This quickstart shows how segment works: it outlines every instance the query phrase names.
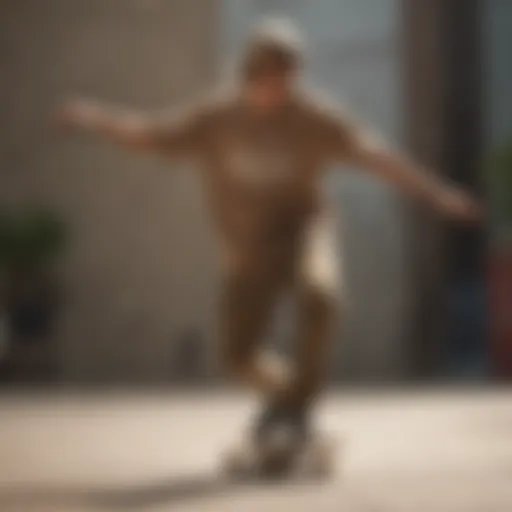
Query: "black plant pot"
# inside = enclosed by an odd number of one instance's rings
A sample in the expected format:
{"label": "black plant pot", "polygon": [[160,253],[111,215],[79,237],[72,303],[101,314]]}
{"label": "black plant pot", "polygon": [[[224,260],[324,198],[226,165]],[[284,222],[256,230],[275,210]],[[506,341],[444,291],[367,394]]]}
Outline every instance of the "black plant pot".
{"label": "black plant pot", "polygon": [[8,335],[12,343],[31,343],[44,342],[51,337],[55,317],[57,312],[56,287],[53,282],[38,276],[28,276],[24,275],[10,282],[6,307]]}
{"label": "black plant pot", "polygon": [[54,314],[54,308],[50,305],[43,302],[39,303],[26,301],[13,305],[9,309],[7,319],[7,323],[8,333],[13,341],[25,343],[34,342],[46,340],[50,337],[52,329]]}
{"label": "black plant pot", "polygon": [[8,342],[8,349],[0,365],[0,383],[27,383],[36,384],[56,381],[58,374],[58,368],[54,350],[53,333],[58,305],[55,299],[55,287],[52,280],[44,279],[39,275],[37,280],[34,275],[17,275],[15,279],[9,279],[8,285],[4,290],[3,298],[5,302],[3,307],[6,325],[6,331]]}

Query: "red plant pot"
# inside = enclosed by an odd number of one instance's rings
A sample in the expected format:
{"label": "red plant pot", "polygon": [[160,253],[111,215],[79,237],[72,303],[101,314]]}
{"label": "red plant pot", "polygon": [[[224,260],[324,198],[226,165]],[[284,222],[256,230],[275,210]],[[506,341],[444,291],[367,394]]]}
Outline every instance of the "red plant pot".
{"label": "red plant pot", "polygon": [[489,288],[490,310],[491,350],[495,377],[507,379],[512,378],[512,246],[506,247],[496,247],[491,250],[489,264]]}

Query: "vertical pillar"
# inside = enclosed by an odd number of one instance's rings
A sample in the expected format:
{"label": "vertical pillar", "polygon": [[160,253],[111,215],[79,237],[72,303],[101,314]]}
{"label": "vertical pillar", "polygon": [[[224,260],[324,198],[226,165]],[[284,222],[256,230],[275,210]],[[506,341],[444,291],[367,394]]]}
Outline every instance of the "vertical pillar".
{"label": "vertical pillar", "polygon": [[[404,79],[407,117],[406,122],[409,146],[413,154],[422,164],[430,166],[445,176],[477,193],[482,191],[480,168],[482,141],[480,111],[480,31],[479,0],[431,0],[424,2],[413,0],[402,0],[404,20]],[[485,240],[483,230],[440,223],[427,213],[417,210],[412,217],[411,232],[411,247],[415,253],[413,269],[416,286],[416,299],[413,305],[413,325],[411,334],[413,366],[415,375],[431,375],[439,371],[450,350],[468,351],[470,347],[455,346],[468,340],[470,332],[463,333],[460,328],[482,313],[481,291],[478,283],[482,281]],[[480,323],[471,327],[473,338],[471,344],[482,343],[483,332]]]}
{"label": "vertical pillar", "polygon": [[[402,0],[403,13],[404,83],[406,143],[414,158],[423,165],[427,166],[440,173],[444,172],[445,166],[443,148],[446,132],[443,115],[445,108],[445,71],[442,65],[442,21],[444,0],[431,0],[424,2],[413,0]],[[440,223],[421,207],[411,204],[410,245],[413,255],[412,280],[414,284],[414,300],[411,306],[412,318],[410,341],[411,373],[415,376],[433,373],[438,358],[439,345],[437,341],[442,335],[442,318],[439,306],[441,300],[444,263],[442,248],[443,232]]]}

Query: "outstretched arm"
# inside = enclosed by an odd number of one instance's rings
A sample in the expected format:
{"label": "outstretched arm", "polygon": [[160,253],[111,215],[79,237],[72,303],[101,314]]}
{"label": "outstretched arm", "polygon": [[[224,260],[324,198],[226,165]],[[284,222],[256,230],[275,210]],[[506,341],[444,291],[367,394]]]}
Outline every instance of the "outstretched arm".
{"label": "outstretched arm", "polygon": [[465,220],[477,220],[481,213],[479,203],[469,194],[452,183],[441,178],[431,171],[420,167],[403,155],[390,149],[375,136],[353,123],[339,117],[330,124],[330,141],[333,152],[345,161],[370,172],[393,185],[406,194],[423,202],[441,214]]}
{"label": "outstretched arm", "polygon": [[373,147],[366,147],[362,145],[354,149],[353,158],[354,164],[369,171],[394,185],[408,195],[419,199],[443,215],[469,220],[476,220],[480,215],[480,207],[478,203],[469,193],[452,183],[442,179],[431,171],[418,166],[403,155],[394,152],[380,145]]}
{"label": "outstretched arm", "polygon": [[205,117],[199,106],[173,113],[169,115],[149,115],[138,112],[125,111],[108,107],[95,102],[80,100],[75,100],[67,103],[60,109],[57,120],[60,126],[66,129],[92,133],[132,149],[162,151],[178,156],[192,155],[200,150],[204,142],[206,130]]}

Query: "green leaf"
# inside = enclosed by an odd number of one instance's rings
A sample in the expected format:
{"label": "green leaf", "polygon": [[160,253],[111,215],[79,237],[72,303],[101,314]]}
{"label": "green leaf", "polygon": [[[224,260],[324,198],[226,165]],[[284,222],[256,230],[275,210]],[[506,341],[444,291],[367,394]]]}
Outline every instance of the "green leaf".
{"label": "green leaf", "polygon": [[12,214],[0,213],[0,265],[4,270],[21,269],[32,269],[39,268],[52,263],[64,251],[67,240],[67,228],[56,213],[43,209],[33,208]]}
{"label": "green leaf", "polygon": [[491,185],[494,189],[498,204],[497,209],[500,217],[507,223],[512,223],[512,142],[495,153],[490,160],[488,168],[488,172],[491,178]]}

